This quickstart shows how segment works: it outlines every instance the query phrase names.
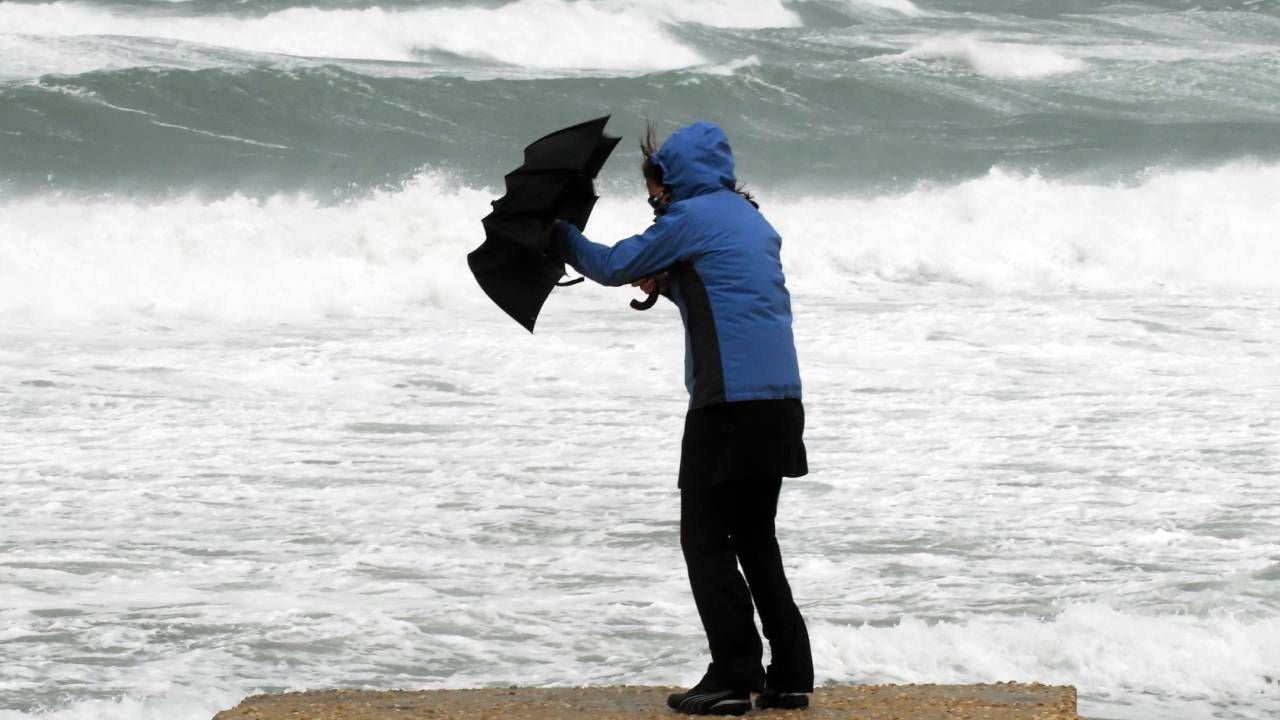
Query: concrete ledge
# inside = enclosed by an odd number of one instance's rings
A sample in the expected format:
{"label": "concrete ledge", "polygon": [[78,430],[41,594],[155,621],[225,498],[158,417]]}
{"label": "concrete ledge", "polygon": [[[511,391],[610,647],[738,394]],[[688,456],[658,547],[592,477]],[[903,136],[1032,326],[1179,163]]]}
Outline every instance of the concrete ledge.
{"label": "concrete ledge", "polygon": [[[419,691],[379,691],[329,690],[249,697],[233,709],[218,713],[213,720],[408,720],[413,717],[440,720],[669,720],[680,716],[666,708],[665,697],[676,688],[630,686],[574,688],[525,688]],[[999,683],[984,685],[861,685],[821,687],[814,693],[811,707],[804,713],[752,710],[746,717],[787,717],[804,720],[1079,720],[1074,687],[1032,684]]]}

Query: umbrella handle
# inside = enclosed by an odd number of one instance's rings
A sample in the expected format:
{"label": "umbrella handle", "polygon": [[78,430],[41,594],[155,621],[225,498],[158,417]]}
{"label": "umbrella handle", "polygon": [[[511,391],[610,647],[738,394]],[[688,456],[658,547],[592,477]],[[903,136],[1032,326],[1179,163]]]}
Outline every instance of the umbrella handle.
{"label": "umbrella handle", "polygon": [[584,282],[585,277],[580,277],[569,280],[556,283],[556,287],[567,287],[578,284]]}
{"label": "umbrella handle", "polygon": [[631,308],[638,311],[642,311],[650,309],[656,304],[659,294],[655,292],[648,295],[648,297],[643,301],[634,299],[630,300],[630,304]]}

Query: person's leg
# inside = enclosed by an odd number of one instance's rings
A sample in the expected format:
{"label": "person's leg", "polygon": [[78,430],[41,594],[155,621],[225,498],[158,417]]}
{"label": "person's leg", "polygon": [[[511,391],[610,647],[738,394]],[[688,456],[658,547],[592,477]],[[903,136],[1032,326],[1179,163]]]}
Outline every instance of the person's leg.
{"label": "person's leg", "polygon": [[712,660],[705,681],[716,686],[741,690],[758,690],[763,686],[762,645],[755,624],[751,594],[738,568],[729,528],[730,518],[740,513],[735,499],[737,487],[720,485],[708,488],[682,489],[680,530],[681,544],[696,605],[706,633]]}
{"label": "person's leg", "polygon": [[778,498],[782,481],[780,477],[755,479],[736,488],[738,492],[737,512],[732,514],[730,530],[732,546],[741,564],[761,618],[764,635],[770,642],[771,660],[766,676],[766,683],[771,689],[785,692],[804,693],[812,692],[814,679],[810,644],[803,618],[794,601],[784,570],[775,531],[775,521]]}

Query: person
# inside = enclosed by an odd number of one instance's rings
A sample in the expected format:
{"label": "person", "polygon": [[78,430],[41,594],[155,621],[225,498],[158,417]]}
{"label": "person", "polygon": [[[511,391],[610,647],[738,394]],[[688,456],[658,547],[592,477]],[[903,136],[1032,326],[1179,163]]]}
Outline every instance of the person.
{"label": "person", "polygon": [[[739,715],[750,709],[752,692],[757,692],[756,707],[804,708],[813,689],[812,657],[806,627],[787,581],[775,532],[775,519],[782,478],[807,474],[801,383],[792,329],[791,303],[780,261],[781,238],[735,181],[733,156],[725,132],[710,122],[696,122],[673,133],[659,148],[652,122],[641,142],[642,170],[656,221],[645,231],[609,247],[589,241],[573,225],[559,221],[550,228],[553,249],[584,276],[609,287],[630,284],[666,296],[677,306],[685,327],[685,380],[691,399],[685,421],[678,481],[681,499],[680,540],[695,603],[707,636],[711,660],[704,677],[689,690],[669,696],[668,706],[684,714]],[[753,618],[756,609],[772,655],[767,671],[762,666],[763,647]]]}

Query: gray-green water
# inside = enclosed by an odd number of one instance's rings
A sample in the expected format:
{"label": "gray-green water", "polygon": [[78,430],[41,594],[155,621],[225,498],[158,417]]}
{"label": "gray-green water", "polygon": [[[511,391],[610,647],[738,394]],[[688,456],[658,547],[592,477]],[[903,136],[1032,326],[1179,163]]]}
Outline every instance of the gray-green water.
{"label": "gray-green water", "polygon": [[[109,6],[0,3],[0,184],[11,195],[62,189],[135,192],[305,190],[344,197],[406,178],[425,166],[452,171],[470,183],[486,183],[532,132],[611,112],[620,131],[633,138],[646,114],[670,127],[696,117],[716,117],[735,139],[748,181],[803,191],[879,190],[979,176],[995,165],[1055,176],[1125,179],[1154,166],[1206,166],[1245,156],[1280,157],[1280,13],[1276,2],[1198,3],[893,3],[909,13],[844,2],[726,4],[722,13],[674,3],[568,3],[526,1],[500,11],[497,5],[418,4],[136,3]],[[749,27],[786,20],[792,27]],[[632,168],[615,161],[613,177]]]}

